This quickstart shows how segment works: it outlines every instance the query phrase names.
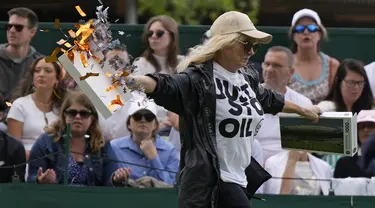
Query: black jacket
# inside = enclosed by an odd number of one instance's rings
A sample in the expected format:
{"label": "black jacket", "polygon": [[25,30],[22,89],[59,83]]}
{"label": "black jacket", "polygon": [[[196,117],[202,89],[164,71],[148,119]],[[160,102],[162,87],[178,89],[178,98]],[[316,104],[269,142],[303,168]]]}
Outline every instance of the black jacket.
{"label": "black jacket", "polygon": [[[163,74],[148,74],[158,83],[153,93],[148,94],[158,104],[173,112],[177,113],[180,117],[181,156],[180,165],[180,172],[178,178],[178,203],[180,208],[205,208],[210,207],[215,208],[217,203],[217,194],[220,175],[219,163],[217,155],[217,146],[215,132],[216,100],[216,90],[213,75],[213,64],[211,60],[203,64],[195,66],[191,66],[183,72],[174,76]],[[262,87],[259,82],[257,73],[251,69],[246,69],[241,71],[252,88],[262,106],[265,113],[276,114],[281,111],[284,105],[284,97],[281,95]],[[246,170],[248,181],[248,191],[252,194],[267,180],[271,177],[253,158],[251,164]]]}
{"label": "black jacket", "polygon": [[[5,166],[12,167],[15,165],[18,165],[26,162],[26,158],[24,146],[21,142],[0,130],[0,183],[8,183],[12,182],[12,177],[14,174],[14,168],[4,168]],[[22,165],[15,169],[20,181],[24,183],[26,165]]]}

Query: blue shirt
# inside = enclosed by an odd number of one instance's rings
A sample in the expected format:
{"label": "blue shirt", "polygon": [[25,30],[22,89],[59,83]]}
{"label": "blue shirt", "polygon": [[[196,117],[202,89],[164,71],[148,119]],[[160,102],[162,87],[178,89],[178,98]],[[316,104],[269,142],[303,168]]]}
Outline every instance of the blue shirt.
{"label": "blue shirt", "polygon": [[118,138],[111,141],[109,146],[108,144],[107,154],[110,159],[113,159],[139,165],[146,166],[146,167],[142,167],[118,162],[111,162],[111,163],[106,170],[106,174],[109,178],[119,168],[130,168],[130,178],[134,180],[146,176],[150,176],[154,178],[169,184],[174,184],[175,180],[176,174],[160,170],[156,170],[148,168],[147,167],[155,168],[167,170],[174,172],[178,172],[179,161],[177,157],[177,153],[175,147],[167,141],[163,140],[160,136],[156,136],[154,142],[158,155],[157,157],[152,160],[148,160],[147,158],[130,136]]}

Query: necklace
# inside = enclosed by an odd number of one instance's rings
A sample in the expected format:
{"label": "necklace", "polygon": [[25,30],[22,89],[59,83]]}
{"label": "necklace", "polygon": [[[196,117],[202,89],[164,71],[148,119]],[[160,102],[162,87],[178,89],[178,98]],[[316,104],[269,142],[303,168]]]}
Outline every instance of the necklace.
{"label": "necklace", "polygon": [[36,99],[34,94],[31,95],[33,96],[31,96],[33,100],[33,101],[42,106],[43,106],[43,110],[41,111],[43,114],[45,123],[45,127],[43,128],[47,128],[49,124],[49,123],[45,110],[46,112],[45,108],[50,108],[51,102],[52,104],[51,100],[49,103],[43,103],[39,101]]}

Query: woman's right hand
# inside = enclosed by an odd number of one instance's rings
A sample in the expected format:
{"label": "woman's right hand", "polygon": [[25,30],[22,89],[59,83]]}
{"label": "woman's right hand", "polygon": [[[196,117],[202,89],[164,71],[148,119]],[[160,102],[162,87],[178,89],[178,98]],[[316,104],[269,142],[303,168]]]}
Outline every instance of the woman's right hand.
{"label": "woman's right hand", "polygon": [[56,183],[56,174],[54,170],[52,169],[47,169],[43,174],[43,169],[40,167],[38,170],[37,183],[40,184],[52,184]]}

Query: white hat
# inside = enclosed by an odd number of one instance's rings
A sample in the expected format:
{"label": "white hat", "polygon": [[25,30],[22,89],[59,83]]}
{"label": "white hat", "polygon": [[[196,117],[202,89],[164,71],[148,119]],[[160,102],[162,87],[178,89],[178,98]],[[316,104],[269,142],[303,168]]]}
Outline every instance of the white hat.
{"label": "white hat", "polygon": [[272,41],[272,35],[260,31],[256,29],[250,18],[245,14],[240,12],[234,11],[230,11],[221,15],[215,20],[210,29],[211,37],[218,35],[224,35],[236,33],[241,33],[247,36],[255,39],[262,44],[266,44]]}
{"label": "white hat", "polygon": [[292,24],[292,26],[294,26],[298,20],[304,17],[309,17],[313,19],[319,25],[321,25],[321,20],[317,12],[314,11],[310,9],[305,9],[307,8],[300,10],[293,15]]}
{"label": "white hat", "polygon": [[128,101],[129,108],[128,109],[128,115],[131,116],[135,113],[141,110],[145,109],[151,111],[156,117],[157,113],[156,106],[155,102],[151,99],[146,98],[146,97],[141,95],[137,92],[133,92],[132,94],[132,98]]}
{"label": "white hat", "polygon": [[357,123],[368,122],[374,122],[375,124],[375,110],[361,110],[357,116]]}

